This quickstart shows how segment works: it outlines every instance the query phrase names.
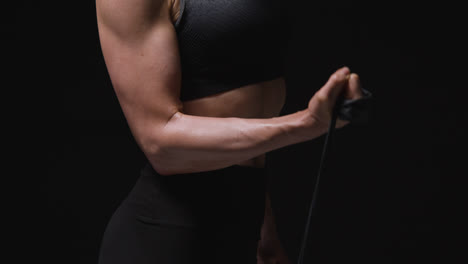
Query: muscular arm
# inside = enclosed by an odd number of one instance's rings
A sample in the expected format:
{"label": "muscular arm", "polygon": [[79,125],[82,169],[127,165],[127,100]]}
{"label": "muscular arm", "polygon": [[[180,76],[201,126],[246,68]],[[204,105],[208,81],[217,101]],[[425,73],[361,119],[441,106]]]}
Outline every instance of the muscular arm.
{"label": "muscular arm", "polygon": [[182,104],[179,100],[181,77],[177,38],[170,17],[167,0],[97,0],[97,17],[102,50],[113,85],[129,126],[137,142],[155,169],[163,175],[211,170],[225,167],[257,156],[272,150],[318,137],[326,131],[320,125],[315,128],[305,110],[279,117],[261,119],[228,117],[229,118],[205,117],[184,114]]}
{"label": "muscular arm", "polygon": [[318,136],[322,133],[317,129],[315,135],[301,135],[302,129],[302,124],[301,120],[303,113],[300,111],[293,114],[278,117],[263,119],[249,119],[232,117],[226,118],[201,117],[177,113],[166,125],[163,131],[164,135],[164,144],[158,160],[172,171],[183,172],[187,170],[191,171],[215,169],[231,165],[240,161],[246,160],[278,148],[297,143]]}

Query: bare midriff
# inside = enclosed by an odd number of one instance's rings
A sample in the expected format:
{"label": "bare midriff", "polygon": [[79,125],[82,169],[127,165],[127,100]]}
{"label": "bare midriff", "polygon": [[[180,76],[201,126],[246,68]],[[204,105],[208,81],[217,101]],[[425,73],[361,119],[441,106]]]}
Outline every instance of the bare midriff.
{"label": "bare midriff", "polygon": [[[272,80],[262,82],[254,83],[212,95],[183,102],[183,114],[212,117],[228,117],[251,118],[269,118],[278,116],[285,102],[286,94],[286,87],[284,77],[280,77]],[[265,167],[265,154],[235,164],[236,165],[258,167]],[[170,13],[174,24],[179,15],[179,6],[180,0],[168,0],[171,8]]]}

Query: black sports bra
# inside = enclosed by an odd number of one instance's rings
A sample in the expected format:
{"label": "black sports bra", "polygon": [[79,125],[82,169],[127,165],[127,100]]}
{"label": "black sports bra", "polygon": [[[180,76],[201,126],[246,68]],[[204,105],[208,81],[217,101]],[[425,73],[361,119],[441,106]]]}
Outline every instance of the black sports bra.
{"label": "black sports bra", "polygon": [[287,49],[290,38],[290,24],[285,0],[180,0],[180,14],[174,25],[178,37],[182,76],[180,99],[182,101],[203,97],[258,82],[271,80],[283,76]]}

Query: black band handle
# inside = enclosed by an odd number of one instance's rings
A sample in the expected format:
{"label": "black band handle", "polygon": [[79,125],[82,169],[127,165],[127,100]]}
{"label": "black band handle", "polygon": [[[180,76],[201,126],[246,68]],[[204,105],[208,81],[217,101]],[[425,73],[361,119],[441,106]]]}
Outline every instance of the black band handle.
{"label": "black band handle", "polygon": [[370,110],[372,106],[372,93],[365,89],[361,88],[363,95],[361,98],[355,99],[351,99],[343,100],[341,97],[341,101],[336,104],[339,107],[338,112],[338,118],[349,121],[353,123],[364,124],[368,123],[369,119]]}

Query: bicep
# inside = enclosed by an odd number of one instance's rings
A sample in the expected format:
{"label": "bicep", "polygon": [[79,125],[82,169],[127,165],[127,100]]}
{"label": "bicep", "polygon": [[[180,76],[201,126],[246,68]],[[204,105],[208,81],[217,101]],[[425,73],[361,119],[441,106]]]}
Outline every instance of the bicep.
{"label": "bicep", "polygon": [[[128,123],[137,141],[139,136],[144,137],[149,133],[153,133],[155,128],[164,126],[169,119],[177,112],[182,111],[182,104],[179,99],[181,78],[180,63],[176,33],[169,16],[163,11],[146,20],[141,18],[144,14],[138,14],[138,10],[133,10],[136,14],[122,14],[119,20],[118,14],[106,16],[105,7],[98,11],[98,23],[101,46],[108,71],[115,91]],[[151,0],[137,0],[143,2],[155,2]],[[125,0],[116,0],[116,2],[125,2]]]}

